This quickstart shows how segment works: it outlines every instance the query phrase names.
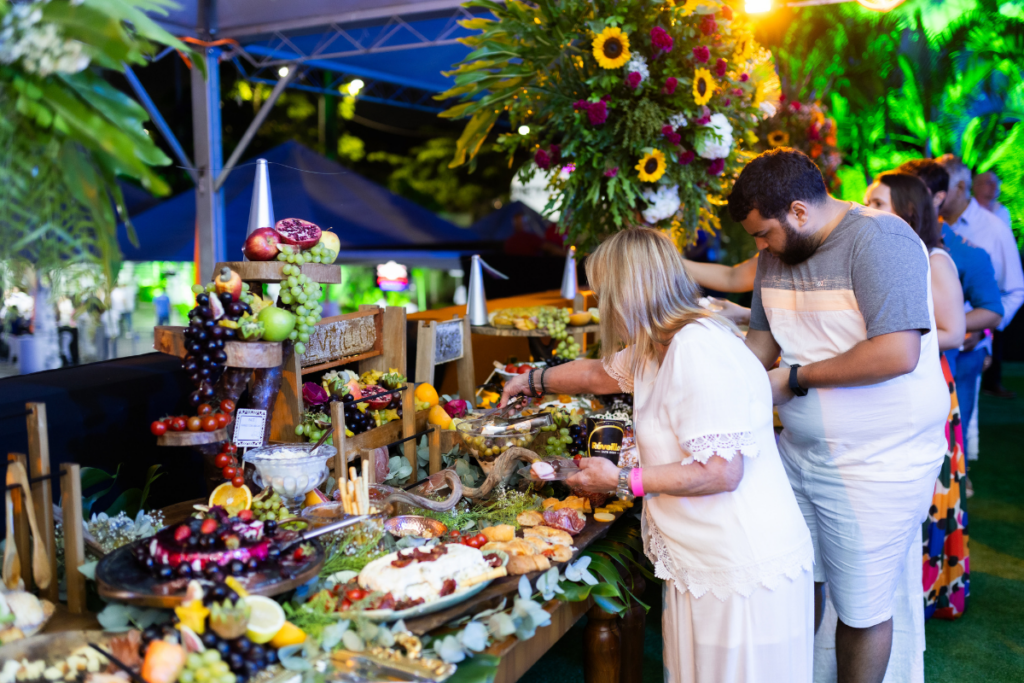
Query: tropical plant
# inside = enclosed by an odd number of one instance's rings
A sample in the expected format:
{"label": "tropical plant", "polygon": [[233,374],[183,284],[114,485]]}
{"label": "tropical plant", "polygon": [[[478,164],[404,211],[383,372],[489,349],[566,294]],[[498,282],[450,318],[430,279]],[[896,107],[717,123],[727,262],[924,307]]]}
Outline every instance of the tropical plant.
{"label": "tropical plant", "polygon": [[[175,5],[169,0],[33,0],[26,2],[0,1],[0,107],[5,115],[0,121],[0,261],[27,263],[44,274],[81,261],[101,264],[109,288],[121,261],[116,237],[119,220],[124,222],[130,241],[136,241],[116,178],[129,177],[154,194],[166,194],[170,188],[151,168],[170,163],[142,126],[148,118],[142,107],[103,79],[103,70],[123,71],[126,64],[141,65],[161,44],[191,53],[190,49],[156,24],[149,14],[164,14]],[[200,55],[192,54],[195,63],[204,68]]]}
{"label": "tropical plant", "polygon": [[570,242],[585,247],[593,246],[602,236],[640,222],[671,230],[681,245],[692,239],[698,227],[713,229],[714,206],[722,204],[736,174],[749,157],[753,124],[770,105],[778,86],[770,54],[755,43],[746,16],[720,0],[653,3],[642,0],[541,0],[534,4],[511,0],[504,4],[483,0],[473,0],[466,5],[490,11],[495,19],[477,18],[461,23],[482,33],[462,40],[475,50],[452,71],[456,85],[437,99],[457,97],[462,101],[441,115],[448,118],[470,118],[458,142],[453,166],[471,163],[499,119],[507,114],[513,132],[498,136],[498,145],[513,157],[517,151],[532,155],[535,162],[521,170],[525,181],[538,171],[544,173],[553,192],[547,211],[559,211]]}

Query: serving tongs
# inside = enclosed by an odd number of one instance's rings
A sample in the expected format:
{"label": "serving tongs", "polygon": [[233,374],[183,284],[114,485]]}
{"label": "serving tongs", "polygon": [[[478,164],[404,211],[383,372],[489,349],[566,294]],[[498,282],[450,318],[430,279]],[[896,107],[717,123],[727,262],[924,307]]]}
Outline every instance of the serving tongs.
{"label": "serving tongs", "polygon": [[369,519],[372,515],[357,515],[346,519],[300,533],[298,538],[294,540],[280,550],[283,556],[290,550],[301,544],[323,535],[329,534],[359,523]]}

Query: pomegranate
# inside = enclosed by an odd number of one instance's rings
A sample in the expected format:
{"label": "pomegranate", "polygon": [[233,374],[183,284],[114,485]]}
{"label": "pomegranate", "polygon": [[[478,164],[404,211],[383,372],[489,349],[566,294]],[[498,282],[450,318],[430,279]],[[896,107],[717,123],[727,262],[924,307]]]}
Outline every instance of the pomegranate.
{"label": "pomegranate", "polygon": [[391,402],[392,398],[391,394],[378,398],[374,398],[375,395],[385,392],[385,389],[377,385],[367,385],[362,392],[363,401],[368,403],[370,408],[374,410],[382,410],[388,408]]}
{"label": "pomegranate", "polygon": [[246,240],[242,250],[245,257],[252,261],[267,261],[274,260],[279,252],[278,246],[281,242],[281,238],[274,228],[264,227],[253,231]]}
{"label": "pomegranate", "polygon": [[276,222],[275,229],[283,243],[296,246],[304,250],[312,248],[320,241],[322,234],[321,228],[312,223],[298,218],[287,218]]}

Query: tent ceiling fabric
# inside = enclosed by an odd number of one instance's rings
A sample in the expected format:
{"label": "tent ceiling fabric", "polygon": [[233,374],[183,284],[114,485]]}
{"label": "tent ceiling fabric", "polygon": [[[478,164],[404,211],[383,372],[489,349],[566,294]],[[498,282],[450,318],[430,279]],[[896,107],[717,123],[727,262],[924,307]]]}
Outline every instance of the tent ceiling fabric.
{"label": "tent ceiling fabric", "polygon": [[[406,16],[454,9],[462,5],[460,0],[219,0],[216,3],[216,37],[220,39],[230,38],[238,40],[278,31],[299,32],[326,28],[332,25],[353,25],[365,22],[378,22],[394,16]],[[181,9],[171,11],[165,16],[153,15],[154,19],[175,34],[200,38],[197,31],[199,0],[178,0]]]}
{"label": "tent ceiling fabric", "polygon": [[[471,230],[457,227],[411,201],[401,197],[295,142],[287,142],[258,156],[268,159],[273,203],[276,218],[301,217],[338,233],[342,252],[338,262],[379,262],[385,255],[402,253],[405,263],[432,264],[436,267],[457,267],[458,255],[479,245],[479,237]],[[193,261],[196,206],[194,191],[187,191],[131,217],[139,238],[140,249],[130,245],[122,230],[118,236],[126,260]],[[240,250],[245,240],[255,167],[255,163],[243,163],[232,172],[224,184],[227,258],[234,261],[241,258]]]}

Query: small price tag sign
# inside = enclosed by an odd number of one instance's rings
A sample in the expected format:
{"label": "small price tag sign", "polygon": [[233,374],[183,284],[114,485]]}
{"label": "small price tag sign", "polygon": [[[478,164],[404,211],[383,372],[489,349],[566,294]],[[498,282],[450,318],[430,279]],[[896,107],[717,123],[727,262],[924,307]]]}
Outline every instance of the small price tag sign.
{"label": "small price tag sign", "polygon": [[263,446],[264,433],[267,416],[267,410],[249,409],[238,409],[235,416],[234,443],[238,448],[257,448]]}

